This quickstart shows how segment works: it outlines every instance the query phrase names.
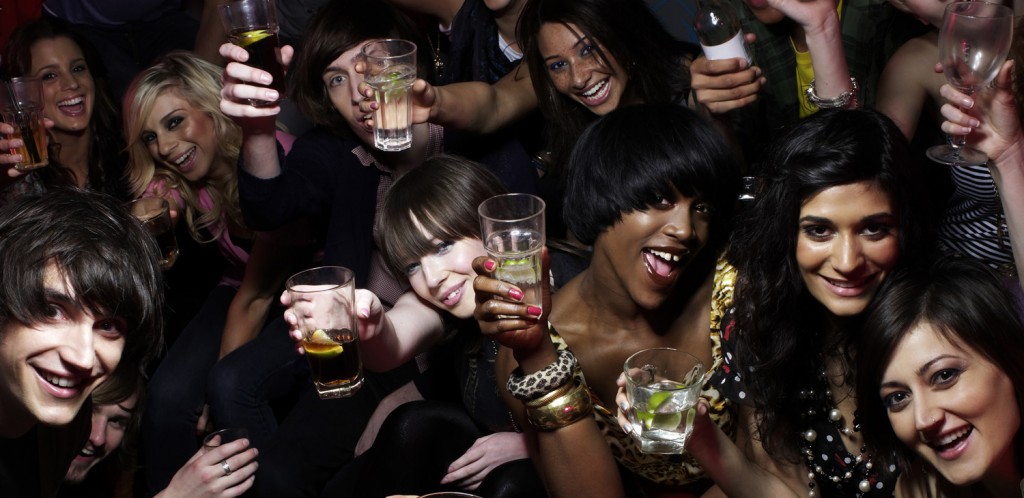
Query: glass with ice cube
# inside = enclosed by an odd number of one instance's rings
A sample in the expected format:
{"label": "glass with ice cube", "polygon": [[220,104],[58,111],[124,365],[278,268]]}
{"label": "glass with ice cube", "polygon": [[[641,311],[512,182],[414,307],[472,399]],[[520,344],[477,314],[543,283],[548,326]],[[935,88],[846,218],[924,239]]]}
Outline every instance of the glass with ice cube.
{"label": "glass with ice cube", "polygon": [[542,276],[541,250],[545,244],[545,223],[544,219],[545,205],[543,200],[533,195],[516,193],[499,195],[486,200],[477,207],[481,225],[481,235],[486,252],[497,264],[493,277],[517,286],[525,294],[522,302],[542,308],[541,283]]}
{"label": "glass with ice cube", "polygon": [[705,369],[703,363],[693,355],[671,348],[655,348],[639,351],[625,360],[624,369],[627,380],[626,391],[630,406],[628,418],[635,431],[631,432],[643,452],[658,454],[679,454],[683,452],[686,441],[691,433],[696,411],[696,406],[705,378]]}
{"label": "glass with ice cube", "polygon": [[378,108],[373,115],[375,147],[384,151],[402,151],[412,146],[412,109],[409,92],[416,78],[416,45],[410,41],[398,39],[385,39],[369,42],[362,47],[362,54],[366,63],[365,82],[373,89]]}

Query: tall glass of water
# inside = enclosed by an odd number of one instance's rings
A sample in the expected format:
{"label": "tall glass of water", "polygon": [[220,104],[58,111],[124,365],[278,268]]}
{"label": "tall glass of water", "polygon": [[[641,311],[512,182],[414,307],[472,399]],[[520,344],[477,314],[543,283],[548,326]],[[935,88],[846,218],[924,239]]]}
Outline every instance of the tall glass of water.
{"label": "tall glass of water", "polygon": [[541,282],[542,274],[541,251],[545,244],[545,202],[538,197],[527,194],[515,193],[495,196],[484,201],[478,208],[481,226],[481,235],[486,252],[497,264],[494,274],[495,278],[516,285],[524,294],[523,303],[542,308]]}

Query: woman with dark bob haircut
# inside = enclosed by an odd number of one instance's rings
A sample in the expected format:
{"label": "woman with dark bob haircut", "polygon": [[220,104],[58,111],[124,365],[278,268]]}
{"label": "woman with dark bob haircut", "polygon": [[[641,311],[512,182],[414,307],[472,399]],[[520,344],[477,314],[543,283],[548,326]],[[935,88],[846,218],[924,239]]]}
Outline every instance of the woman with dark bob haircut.
{"label": "woman with dark bob haircut", "polygon": [[[538,397],[565,389],[584,392],[593,400],[593,415],[538,431],[528,422],[523,393],[506,392],[506,402],[535,444],[534,457],[552,496],[635,496],[667,490],[700,494],[712,484],[692,458],[641,453],[630,431],[618,425],[617,382],[625,359],[639,350],[655,347],[675,347],[698,356],[710,373],[721,366],[719,318],[731,299],[729,275],[715,270],[736,198],[739,175],[731,154],[711,125],[693,112],[676,105],[646,104],[622,107],[599,119],[583,133],[571,157],[565,214],[567,224],[582,242],[594,245],[591,265],[557,292],[542,314],[512,297],[519,291],[507,283],[480,276],[475,283],[479,303],[476,312],[482,330],[506,346],[497,360],[498,384],[519,383],[520,376],[559,368],[567,358],[578,358],[579,379],[566,378],[531,393]],[[704,384],[701,396],[710,401],[714,419],[727,434],[733,432],[732,415],[714,385]],[[484,276],[489,260],[483,258],[473,266]],[[590,412],[589,403],[580,412]]]}
{"label": "woman with dark bob haircut", "polygon": [[867,442],[877,453],[877,465],[898,465],[905,471],[899,483],[906,496],[924,495],[923,489],[941,489],[944,497],[952,490],[969,488],[974,497],[1019,496],[1019,483],[1024,472],[1024,443],[1019,426],[1024,408],[1024,327],[1014,300],[997,274],[980,262],[965,258],[943,258],[928,266],[893,275],[881,289],[866,318],[858,349],[864,353],[858,357],[860,414]]}
{"label": "woman with dark bob haircut", "polygon": [[689,449],[705,467],[716,471],[714,479],[729,496],[859,496],[892,495],[896,477],[872,461],[873,453],[864,448],[856,411],[855,343],[864,312],[881,283],[899,267],[918,260],[931,248],[932,220],[929,200],[921,188],[926,173],[912,160],[905,138],[890,120],[874,110],[844,110],[818,113],[795,126],[768,154],[758,196],[738,221],[726,255],[737,271],[735,305],[725,319],[723,348],[726,364],[715,375],[715,385],[740,407],[737,446],[721,438],[717,445],[706,438],[715,432],[697,429]]}

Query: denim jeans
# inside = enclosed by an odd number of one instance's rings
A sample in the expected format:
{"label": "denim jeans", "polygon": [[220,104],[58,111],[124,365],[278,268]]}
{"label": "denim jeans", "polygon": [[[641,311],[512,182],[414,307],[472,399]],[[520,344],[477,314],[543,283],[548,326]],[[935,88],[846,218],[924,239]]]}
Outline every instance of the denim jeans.
{"label": "denim jeans", "polygon": [[148,495],[153,495],[166,487],[175,473],[199,449],[196,426],[206,399],[207,376],[217,360],[228,307],[236,292],[233,287],[220,285],[213,289],[197,313],[177,338],[158,366],[148,385],[142,421],[142,451]]}

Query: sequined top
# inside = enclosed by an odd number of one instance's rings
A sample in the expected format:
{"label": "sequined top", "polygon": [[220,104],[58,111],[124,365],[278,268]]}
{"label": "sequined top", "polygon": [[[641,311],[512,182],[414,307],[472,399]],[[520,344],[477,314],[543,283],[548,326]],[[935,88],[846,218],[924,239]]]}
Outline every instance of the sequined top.
{"label": "sequined top", "polygon": [[[703,470],[690,455],[659,455],[642,453],[631,437],[623,431],[618,422],[614,403],[608,404],[598,398],[592,388],[591,396],[594,401],[594,419],[611,448],[614,458],[623,466],[638,477],[662,485],[684,485],[707,477]],[[712,373],[723,364],[721,345],[721,327],[724,311],[732,307],[732,299],[736,270],[721,259],[716,268],[711,306],[710,335],[712,350],[712,363],[700,395],[710,404],[709,416],[730,438],[735,436],[734,417],[731,406],[726,399],[711,382]],[[553,327],[550,330],[551,339],[560,351],[569,347]],[[586,382],[581,371],[580,380]]]}

